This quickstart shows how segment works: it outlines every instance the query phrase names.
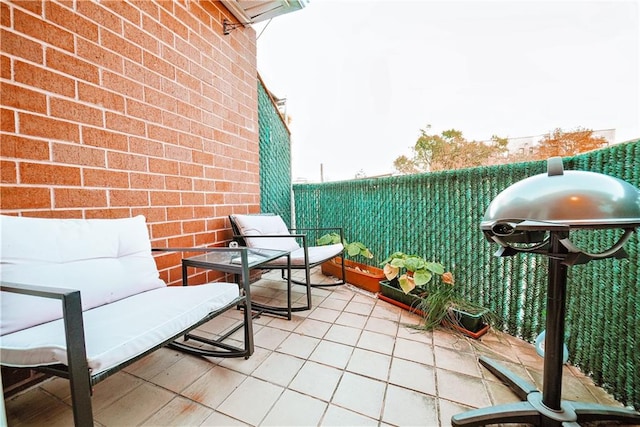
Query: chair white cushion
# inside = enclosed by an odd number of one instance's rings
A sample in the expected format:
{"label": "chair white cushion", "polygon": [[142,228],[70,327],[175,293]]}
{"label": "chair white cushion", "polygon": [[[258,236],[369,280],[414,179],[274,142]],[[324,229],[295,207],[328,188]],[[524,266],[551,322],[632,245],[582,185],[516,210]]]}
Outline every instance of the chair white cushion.
{"label": "chair white cushion", "polygon": [[[209,313],[230,303],[239,296],[239,288],[237,284],[220,282],[203,285],[185,287],[181,286],[164,287],[143,292],[119,301],[92,309],[83,313],[88,363],[93,375],[106,370],[134,357],[159,344],[200,320]],[[67,364],[67,357],[63,321],[59,319],[0,337],[0,355],[3,365],[21,367],[57,364]]]}
{"label": "chair white cushion", "polygon": [[[120,219],[50,219],[4,216],[0,215],[0,281],[80,290],[84,311],[142,292],[167,286],[160,278],[155,261],[152,255],[147,227],[144,216]],[[0,336],[36,325],[62,318],[61,303],[55,300],[2,292],[1,297]]]}
{"label": "chair white cushion", "polygon": [[[311,266],[325,261],[340,255],[343,250],[343,245],[339,243],[335,244],[322,246],[316,246],[308,247],[309,263]],[[305,266],[304,249],[301,248],[292,252],[291,253],[291,266]],[[286,266],[287,260],[284,256],[266,264],[266,267],[277,265],[278,266]]]}
{"label": "chair white cushion", "polygon": [[[232,215],[232,218],[238,227],[241,235],[246,236],[273,235],[281,235],[285,236],[291,234],[281,217],[277,215]],[[300,246],[293,237],[288,238],[284,237],[264,238],[250,238],[244,237],[247,247],[282,250],[292,252],[300,248]]]}

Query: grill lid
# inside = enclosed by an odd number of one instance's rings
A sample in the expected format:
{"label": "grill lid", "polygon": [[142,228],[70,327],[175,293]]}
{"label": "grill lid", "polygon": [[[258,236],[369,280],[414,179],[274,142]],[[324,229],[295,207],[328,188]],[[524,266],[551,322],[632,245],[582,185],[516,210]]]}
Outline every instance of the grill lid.
{"label": "grill lid", "polygon": [[[495,254],[499,256],[510,256],[520,252],[545,253],[548,248],[550,232],[566,232],[561,242],[571,254],[564,262],[568,264],[585,263],[593,259],[627,256],[622,247],[630,237],[636,227],[640,227],[640,190],[625,181],[599,173],[580,171],[564,171],[561,157],[549,158],[547,165],[547,173],[533,176],[518,182],[505,189],[490,203],[480,227],[488,241],[500,244],[502,248]],[[608,250],[595,254],[584,251],[574,245],[568,238],[568,231],[579,228],[594,229],[611,229],[618,228],[624,230],[622,237]]]}
{"label": "grill lid", "polygon": [[598,173],[583,171],[563,171],[562,160],[559,156],[548,160],[547,173],[536,175],[515,183],[500,193],[490,204],[481,223],[481,228],[484,232],[501,236],[508,236],[519,231],[537,231],[576,228],[634,228],[640,226],[640,191],[632,185],[617,178]]}

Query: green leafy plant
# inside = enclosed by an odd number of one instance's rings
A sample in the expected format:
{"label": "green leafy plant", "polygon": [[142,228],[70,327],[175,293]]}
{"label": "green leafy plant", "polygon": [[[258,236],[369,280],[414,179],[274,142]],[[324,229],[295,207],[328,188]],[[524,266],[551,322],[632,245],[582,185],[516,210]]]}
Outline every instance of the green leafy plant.
{"label": "green leafy plant", "polygon": [[422,288],[431,281],[434,275],[442,276],[446,274],[444,280],[454,277],[449,273],[445,273],[445,268],[441,263],[428,261],[421,257],[414,255],[408,255],[402,252],[395,252],[382,262],[385,277],[390,281],[397,278],[400,287],[406,295],[407,294],[417,288]]}
{"label": "green leafy plant", "polygon": [[369,259],[373,258],[373,254],[371,252],[363,243],[359,242],[354,242],[348,243],[344,238],[341,243],[340,235],[334,232],[332,233],[328,233],[320,237],[317,241],[317,245],[324,245],[342,243],[348,256],[352,257],[361,256]]}
{"label": "green leafy plant", "polygon": [[[458,295],[455,290],[455,279],[453,273],[445,270],[445,266],[438,262],[430,262],[419,256],[396,252],[383,261],[385,277],[390,281],[396,279],[400,288],[405,294],[412,293],[422,298],[417,308],[424,313],[424,324],[419,327],[425,329],[432,329],[438,325],[458,323],[451,312],[453,308],[471,314],[483,313],[483,320],[488,321],[491,316],[484,307],[473,303]],[[438,278],[434,281],[434,276]]]}

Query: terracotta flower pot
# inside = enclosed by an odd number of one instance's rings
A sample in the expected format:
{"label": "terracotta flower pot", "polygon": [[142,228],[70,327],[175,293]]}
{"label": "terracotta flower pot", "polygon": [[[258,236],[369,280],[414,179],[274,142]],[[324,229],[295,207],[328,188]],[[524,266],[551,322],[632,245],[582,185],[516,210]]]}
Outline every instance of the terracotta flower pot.
{"label": "terracotta flower pot", "polygon": [[[379,282],[385,278],[382,269],[359,263],[345,259],[345,266],[346,282],[373,293],[380,292],[380,287]],[[342,279],[341,258],[337,257],[321,265],[321,270],[324,275],[330,275]]]}

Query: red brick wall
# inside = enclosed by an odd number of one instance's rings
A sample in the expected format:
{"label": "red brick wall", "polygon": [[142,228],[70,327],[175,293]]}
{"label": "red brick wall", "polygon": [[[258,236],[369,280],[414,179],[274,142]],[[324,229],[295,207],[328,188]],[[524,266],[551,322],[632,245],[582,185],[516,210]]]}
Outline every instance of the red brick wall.
{"label": "red brick wall", "polygon": [[[226,36],[222,35],[222,18],[237,22],[220,3],[206,0],[198,1],[3,1],[0,5],[0,163],[0,213],[43,217],[114,218],[145,214],[154,246],[192,246],[226,242],[231,237],[226,215],[259,211],[258,117],[255,31],[251,28],[238,29]],[[157,257],[164,280],[174,283],[180,278],[179,255]]]}

